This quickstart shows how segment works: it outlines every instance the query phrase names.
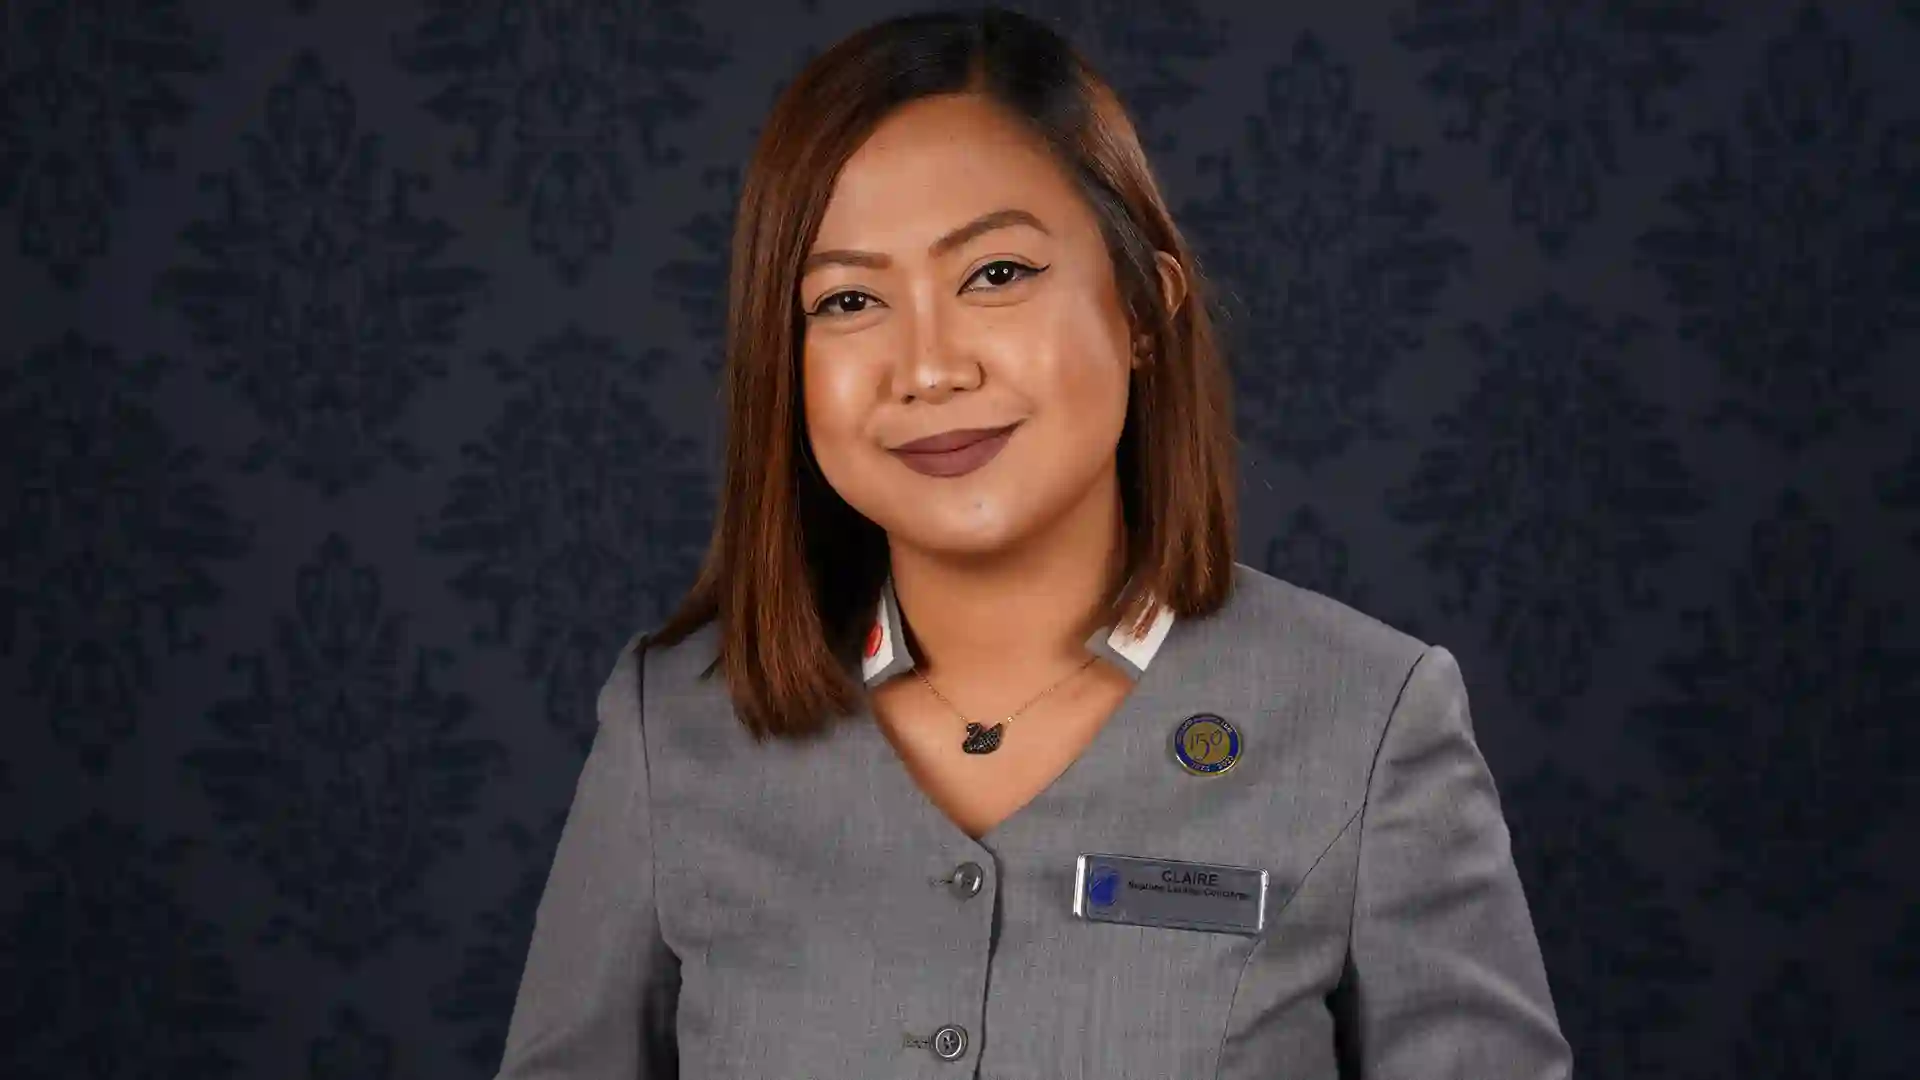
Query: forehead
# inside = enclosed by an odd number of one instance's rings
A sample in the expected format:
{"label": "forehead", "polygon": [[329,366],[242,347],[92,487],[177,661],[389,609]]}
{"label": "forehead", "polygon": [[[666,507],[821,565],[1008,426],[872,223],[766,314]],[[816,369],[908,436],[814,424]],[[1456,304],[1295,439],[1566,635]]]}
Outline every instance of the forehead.
{"label": "forehead", "polygon": [[1070,226],[1082,213],[1077,193],[1043,141],[1022,123],[978,95],[951,95],[918,100],[901,107],[881,122],[845,164],[836,180],[820,230],[822,247],[866,237],[861,246],[879,246],[891,232],[902,242],[911,242],[919,232],[936,235],[979,214],[1009,207],[1029,209],[1053,226]]}

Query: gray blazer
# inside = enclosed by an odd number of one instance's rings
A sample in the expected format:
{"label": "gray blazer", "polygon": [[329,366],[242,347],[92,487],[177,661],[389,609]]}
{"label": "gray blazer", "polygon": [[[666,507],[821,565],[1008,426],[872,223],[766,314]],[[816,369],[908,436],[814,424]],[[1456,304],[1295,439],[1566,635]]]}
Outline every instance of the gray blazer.
{"label": "gray blazer", "polygon": [[[722,681],[697,677],[714,656],[713,626],[670,649],[625,649],[599,697],[599,726],[541,902],[498,1077],[502,1080],[985,1078],[1000,1080],[1353,1077],[1482,1080],[1566,1078],[1571,1070],[1495,788],[1474,737],[1455,658],[1328,599],[1238,565],[1232,599],[1216,617],[1176,622],[1164,614],[1144,641],[1107,637],[1105,654],[1139,683],[1084,755],[1031,803],[976,843],[923,796],[868,713],[818,741],[754,743],[734,718]],[[1264,929],[1251,935],[1086,921],[1073,915],[1077,856],[1092,852],[1258,868],[1270,874]],[[1220,775],[1196,775],[1175,764],[1169,737],[1181,719],[1204,711],[1228,718],[1242,738],[1242,757]],[[889,593],[864,670],[870,684],[911,668]]]}

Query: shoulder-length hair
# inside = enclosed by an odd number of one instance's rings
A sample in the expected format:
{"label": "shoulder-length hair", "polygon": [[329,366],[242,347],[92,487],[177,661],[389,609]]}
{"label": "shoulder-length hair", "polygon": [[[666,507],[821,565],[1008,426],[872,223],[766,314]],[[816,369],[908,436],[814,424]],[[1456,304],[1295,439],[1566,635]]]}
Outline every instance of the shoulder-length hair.
{"label": "shoulder-length hair", "polygon": [[[812,457],[803,414],[799,277],[841,167],[882,119],[907,101],[968,92],[991,99],[1043,138],[1099,219],[1124,309],[1147,347],[1133,378],[1117,463],[1127,537],[1128,584],[1114,600],[1113,618],[1131,631],[1143,631],[1158,602],[1184,618],[1209,614],[1223,605],[1232,584],[1236,484],[1228,380],[1216,343],[1205,283],[1160,194],[1135,129],[1112,90],[1057,32],[1026,16],[989,9],[970,13],[922,13],[892,19],[857,32],[812,61],[779,97],[761,134],[742,184],[731,249],[724,387],[726,418],[723,480],[709,549],[695,585],[651,641],[671,645],[710,622],[718,622],[717,669],[724,673],[738,718],[756,738],[814,735],[858,707],[864,690],[854,672],[889,568],[886,535],[833,492]],[[1178,259],[1188,282],[1183,300],[1171,309],[1162,296],[1156,251]]]}

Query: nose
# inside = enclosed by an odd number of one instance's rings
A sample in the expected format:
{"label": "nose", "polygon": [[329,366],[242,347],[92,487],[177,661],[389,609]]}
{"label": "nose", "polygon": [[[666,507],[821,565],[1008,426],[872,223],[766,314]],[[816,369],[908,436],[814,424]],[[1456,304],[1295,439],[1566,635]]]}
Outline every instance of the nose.
{"label": "nose", "polygon": [[905,344],[900,363],[895,365],[892,390],[896,399],[904,403],[916,401],[938,403],[979,386],[984,376],[984,370],[973,350],[954,334],[949,323],[923,307],[914,318],[909,340]]}

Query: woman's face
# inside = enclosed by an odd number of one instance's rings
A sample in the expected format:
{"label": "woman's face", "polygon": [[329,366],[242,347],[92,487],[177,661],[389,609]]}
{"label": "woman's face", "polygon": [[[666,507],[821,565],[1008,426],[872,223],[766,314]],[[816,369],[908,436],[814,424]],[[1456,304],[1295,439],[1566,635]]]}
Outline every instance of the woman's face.
{"label": "woman's face", "polygon": [[935,554],[990,554],[1011,548],[1079,513],[1116,514],[1115,456],[1127,409],[1132,353],[1129,328],[1096,218],[1039,139],[978,96],[949,96],[918,100],[891,114],[844,165],[798,287],[804,319],[803,377],[808,435],[824,476],[843,499],[889,534],[890,542]]}

